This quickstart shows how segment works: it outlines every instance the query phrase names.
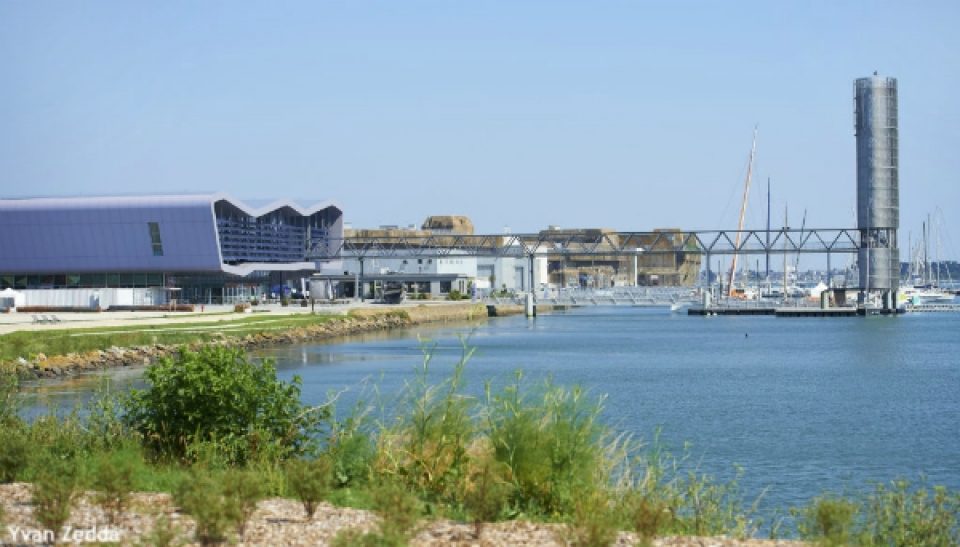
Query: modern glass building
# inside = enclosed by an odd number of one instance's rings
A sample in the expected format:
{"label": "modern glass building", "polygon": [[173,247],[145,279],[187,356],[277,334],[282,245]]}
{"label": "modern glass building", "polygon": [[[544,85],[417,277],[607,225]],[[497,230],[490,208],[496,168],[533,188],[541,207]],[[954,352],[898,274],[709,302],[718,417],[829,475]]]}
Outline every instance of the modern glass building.
{"label": "modern glass building", "polygon": [[180,195],[9,199],[0,200],[0,289],[140,288],[161,287],[174,292],[178,300],[200,303],[230,302],[275,292],[282,286],[298,289],[320,266],[306,259],[309,253],[329,244],[330,240],[342,238],[343,218],[341,206],[327,201],[304,208],[291,201],[278,201],[257,208],[223,194]]}

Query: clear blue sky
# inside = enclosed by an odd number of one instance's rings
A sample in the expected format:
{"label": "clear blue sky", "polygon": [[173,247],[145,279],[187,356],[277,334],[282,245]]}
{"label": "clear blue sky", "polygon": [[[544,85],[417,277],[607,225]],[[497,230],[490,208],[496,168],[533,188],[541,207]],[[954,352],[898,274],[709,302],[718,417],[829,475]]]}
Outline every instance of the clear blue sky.
{"label": "clear blue sky", "polygon": [[852,125],[852,80],[876,71],[900,79],[902,248],[929,212],[943,219],[943,256],[956,259],[960,250],[960,2],[853,2],[520,1],[60,2],[1,0],[0,13],[0,196],[102,194],[221,190],[246,199],[290,197],[306,202],[327,198],[339,201],[354,226],[419,223],[429,214],[466,214],[482,232],[533,231],[549,225],[645,230],[657,227],[734,228],[753,126],[759,124],[758,153],[748,226],[763,225],[765,179],[771,177],[777,225],[787,202],[794,227],[806,209],[808,227],[855,226],[855,152]]}

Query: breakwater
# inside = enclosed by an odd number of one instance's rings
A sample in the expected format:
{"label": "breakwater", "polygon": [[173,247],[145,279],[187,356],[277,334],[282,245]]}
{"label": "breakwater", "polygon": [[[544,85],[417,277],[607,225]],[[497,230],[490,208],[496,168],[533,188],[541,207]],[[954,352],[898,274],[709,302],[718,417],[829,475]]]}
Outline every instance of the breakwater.
{"label": "breakwater", "polygon": [[[356,308],[348,314],[321,323],[292,327],[280,330],[254,332],[242,335],[232,335],[221,332],[215,333],[212,339],[202,340],[186,344],[155,344],[126,347],[112,346],[105,349],[59,355],[39,354],[19,357],[8,363],[22,380],[30,380],[63,377],[105,368],[149,365],[160,358],[174,356],[184,347],[193,350],[212,345],[239,347],[250,350],[276,345],[311,342],[370,332],[413,327],[419,324],[484,320],[489,316],[486,307],[480,304],[466,303],[437,306],[412,306],[399,309]],[[224,329],[231,325],[231,321],[224,321]]]}

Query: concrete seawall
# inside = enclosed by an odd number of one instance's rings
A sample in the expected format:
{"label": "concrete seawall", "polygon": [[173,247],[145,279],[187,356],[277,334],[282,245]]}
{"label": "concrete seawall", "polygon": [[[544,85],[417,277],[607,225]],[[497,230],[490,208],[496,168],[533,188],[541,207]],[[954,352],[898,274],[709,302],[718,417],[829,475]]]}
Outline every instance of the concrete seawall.
{"label": "concrete seawall", "polygon": [[[518,304],[492,304],[486,306],[486,312],[489,317],[500,317],[516,315],[524,315],[526,306]],[[560,306],[548,304],[535,304],[535,314],[546,313],[568,309],[568,306]]]}

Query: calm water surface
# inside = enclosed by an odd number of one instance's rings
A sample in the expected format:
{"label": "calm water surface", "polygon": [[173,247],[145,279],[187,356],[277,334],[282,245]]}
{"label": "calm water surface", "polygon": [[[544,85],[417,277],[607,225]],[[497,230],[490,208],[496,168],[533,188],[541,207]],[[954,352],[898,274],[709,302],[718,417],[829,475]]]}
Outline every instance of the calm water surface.
{"label": "calm water surface", "polygon": [[[692,464],[720,478],[732,478],[735,464],[744,468],[741,484],[749,501],[767,487],[764,506],[784,508],[802,503],[825,490],[859,489],[872,481],[886,481],[899,477],[917,480],[923,473],[930,482],[960,490],[960,314],[913,314],[892,318],[795,319],[764,317],[696,317],[638,308],[587,308],[535,318],[500,318],[478,327],[431,328],[352,338],[344,342],[291,346],[260,352],[277,359],[282,377],[302,376],[304,400],[313,404],[323,401],[328,393],[349,388],[341,400],[341,412],[358,397],[371,398],[370,383],[376,383],[385,399],[401,389],[423,356],[417,335],[429,337],[435,346],[431,372],[439,379],[451,370],[461,353],[460,337],[467,335],[476,352],[466,369],[469,389],[479,396],[485,379],[500,384],[510,381],[518,368],[534,381],[550,376],[559,384],[579,384],[607,397],[605,417],[612,425],[649,441],[658,427],[663,440],[678,454],[689,441]],[[70,386],[50,390],[69,393]]]}
{"label": "calm water surface", "polygon": [[[467,369],[468,381],[478,395],[484,379],[505,383],[519,367],[530,378],[552,377],[560,384],[581,384],[597,394],[607,394],[607,421],[647,440],[661,427],[661,438],[677,452],[689,441],[692,459],[702,470],[726,479],[732,476],[734,463],[744,468],[743,487],[751,497],[768,487],[767,502],[780,507],[802,503],[825,489],[839,490],[900,477],[918,479],[923,472],[931,482],[960,488],[960,314],[914,314],[892,318],[797,319],[762,317],[697,317],[633,308],[592,308],[528,319],[520,317],[497,319],[470,332],[469,327],[420,330],[437,345],[432,364],[438,378],[450,370],[461,352],[459,337],[467,334],[476,352]],[[370,336],[343,343],[288,347],[265,352],[278,360],[284,376],[301,375],[306,399],[319,403],[328,392],[350,386],[354,394],[364,378],[372,378],[385,394],[398,391],[422,357],[421,346],[411,332],[401,336]]]}

